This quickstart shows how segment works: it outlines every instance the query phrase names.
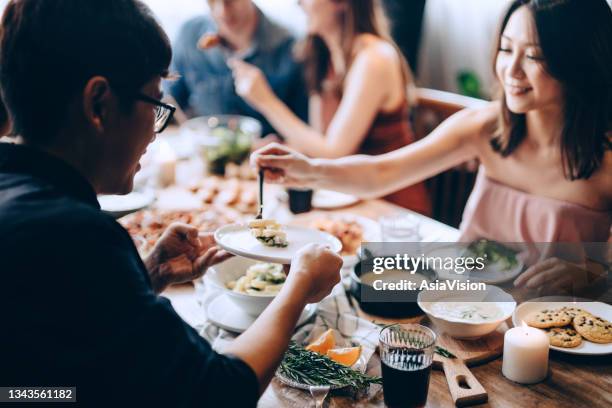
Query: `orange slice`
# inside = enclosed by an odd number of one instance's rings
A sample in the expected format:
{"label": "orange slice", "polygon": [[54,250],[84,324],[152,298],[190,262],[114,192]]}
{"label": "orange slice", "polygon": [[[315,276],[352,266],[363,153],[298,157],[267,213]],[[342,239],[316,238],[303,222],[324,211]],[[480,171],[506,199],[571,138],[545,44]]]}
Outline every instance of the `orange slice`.
{"label": "orange slice", "polygon": [[329,329],[321,335],[314,341],[307,346],[306,345],[306,350],[312,351],[320,354],[324,355],[331,349],[335,346],[335,340],[333,332],[333,329]]}
{"label": "orange slice", "polygon": [[352,347],[332,349],[328,350],[326,354],[329,358],[341,364],[349,367],[356,363],[359,358],[361,354],[361,345],[356,347]]}

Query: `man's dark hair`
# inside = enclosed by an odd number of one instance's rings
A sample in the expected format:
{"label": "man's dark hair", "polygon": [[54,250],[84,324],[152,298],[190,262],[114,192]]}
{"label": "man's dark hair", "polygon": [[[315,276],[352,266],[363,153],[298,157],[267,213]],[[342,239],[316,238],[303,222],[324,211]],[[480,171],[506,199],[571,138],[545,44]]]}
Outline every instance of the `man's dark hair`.
{"label": "man's dark hair", "polygon": [[133,101],[131,97],[144,85],[157,76],[166,76],[171,57],[171,48],[168,38],[146,5],[136,0],[11,0],[5,9],[0,28],[0,78],[3,96],[13,124],[13,132],[22,136],[30,142],[41,144],[49,143],[66,122],[69,105],[81,92],[88,80],[97,75],[105,77],[119,96],[123,106],[129,108]]}

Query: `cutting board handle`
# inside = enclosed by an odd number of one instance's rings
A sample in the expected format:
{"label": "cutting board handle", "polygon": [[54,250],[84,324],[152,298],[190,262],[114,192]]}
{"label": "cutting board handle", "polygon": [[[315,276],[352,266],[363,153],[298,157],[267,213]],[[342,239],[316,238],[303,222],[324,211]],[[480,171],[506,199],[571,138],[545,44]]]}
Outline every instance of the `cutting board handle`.
{"label": "cutting board handle", "polygon": [[452,398],[457,407],[462,407],[486,402],[488,398],[487,392],[467,367],[462,360],[456,358],[452,359],[445,358],[443,362],[443,368]]}

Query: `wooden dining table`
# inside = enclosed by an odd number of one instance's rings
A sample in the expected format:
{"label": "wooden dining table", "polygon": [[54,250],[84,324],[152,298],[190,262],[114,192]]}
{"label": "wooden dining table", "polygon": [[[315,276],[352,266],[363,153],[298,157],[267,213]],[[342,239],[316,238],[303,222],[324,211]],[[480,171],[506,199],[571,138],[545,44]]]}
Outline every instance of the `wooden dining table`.
{"label": "wooden dining table", "polygon": [[[469,368],[488,393],[488,402],[475,406],[490,407],[552,407],[612,407],[612,355],[602,356],[582,356],[566,354],[551,350],[549,360],[549,375],[544,381],[533,385],[520,385],[505,378],[502,374],[502,357]],[[308,392],[291,388],[274,379],[261,397],[258,407],[263,408],[293,407],[302,408],[314,406],[314,401]],[[198,296],[192,285],[182,285],[169,288],[163,293],[172,303],[179,315],[191,325],[196,326],[206,321],[205,311],[198,301]],[[362,201],[362,202],[347,208],[308,214],[308,217],[333,214],[354,214],[377,220],[380,216],[409,213],[409,211],[381,200]],[[366,394],[350,395],[341,392],[331,393],[326,402],[326,407],[385,407],[381,385],[372,385]],[[426,407],[454,407],[444,373],[438,370],[432,370]],[[457,230],[419,214],[422,240],[426,242],[438,241],[447,242],[457,238],[459,234]],[[368,362],[367,373],[373,375],[381,375],[380,360],[377,353]],[[278,209],[278,215],[285,223],[289,219],[299,220],[300,216],[294,217],[281,205]],[[406,384],[408,393],[410,385]]]}

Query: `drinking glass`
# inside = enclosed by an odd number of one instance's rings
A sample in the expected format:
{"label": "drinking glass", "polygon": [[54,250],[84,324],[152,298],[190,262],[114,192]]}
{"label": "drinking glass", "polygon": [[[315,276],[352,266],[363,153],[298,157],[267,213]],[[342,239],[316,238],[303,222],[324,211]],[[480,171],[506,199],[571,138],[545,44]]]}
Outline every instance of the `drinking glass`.
{"label": "drinking glass", "polygon": [[388,216],[381,217],[379,221],[381,226],[381,232],[383,242],[420,242],[422,238],[420,232],[420,217],[414,214],[407,213],[398,215]]}
{"label": "drinking glass", "polygon": [[391,408],[424,407],[426,404],[436,338],[436,334],[430,329],[424,326],[416,324],[396,324],[382,329],[379,336],[381,365],[384,399],[386,405]]}

